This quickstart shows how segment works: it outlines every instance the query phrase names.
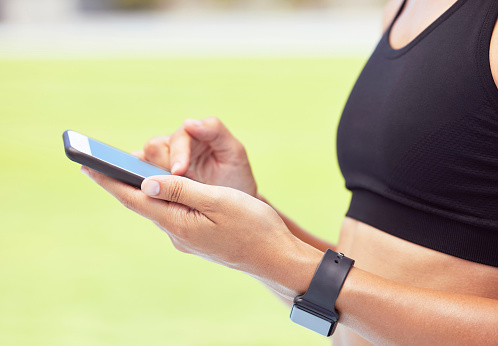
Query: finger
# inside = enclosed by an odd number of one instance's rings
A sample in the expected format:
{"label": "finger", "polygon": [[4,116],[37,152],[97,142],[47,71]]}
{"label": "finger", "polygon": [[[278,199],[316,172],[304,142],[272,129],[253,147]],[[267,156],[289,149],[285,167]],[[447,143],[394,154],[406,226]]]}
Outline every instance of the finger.
{"label": "finger", "polygon": [[240,143],[230,132],[220,120],[214,117],[210,117],[202,120],[190,119],[186,119],[184,123],[185,131],[195,139],[203,142],[207,142],[212,149],[219,152],[222,151],[233,151],[234,146],[241,146]]}
{"label": "finger", "polygon": [[173,176],[158,176],[150,177],[144,180],[141,187],[142,191],[148,196],[158,199],[175,203],[179,203],[197,210],[202,213],[209,213],[213,210],[217,209],[219,202],[220,193],[223,188],[203,184],[184,177]]}
{"label": "finger", "polygon": [[159,199],[151,198],[144,194],[141,190],[137,189],[90,168],[83,166],[81,171],[112,195],[127,208],[151,220],[165,228],[170,232],[176,235],[182,234],[194,224],[198,224],[199,220],[210,220],[198,211],[193,210],[187,206],[181,204],[169,202]]}
{"label": "finger", "polygon": [[135,150],[137,151],[132,151],[130,154],[139,158],[143,160],[145,160],[145,155],[143,150]]}
{"label": "finger", "polygon": [[191,147],[192,141],[191,137],[182,127],[172,135],[170,139],[170,161],[172,165],[171,170],[172,174],[177,175],[184,175],[187,171],[190,164]]}
{"label": "finger", "polygon": [[171,168],[170,161],[170,150],[169,146],[170,136],[159,136],[151,139],[145,144],[144,149],[144,159],[169,170]]}
{"label": "finger", "polygon": [[108,176],[104,174],[84,166],[83,165],[80,171],[92,179],[96,183],[102,187],[126,207],[131,210],[151,219],[155,214],[149,211],[152,208],[146,206],[151,202],[159,207],[165,203],[155,203],[161,201],[154,200],[143,194],[142,191],[122,182]]}

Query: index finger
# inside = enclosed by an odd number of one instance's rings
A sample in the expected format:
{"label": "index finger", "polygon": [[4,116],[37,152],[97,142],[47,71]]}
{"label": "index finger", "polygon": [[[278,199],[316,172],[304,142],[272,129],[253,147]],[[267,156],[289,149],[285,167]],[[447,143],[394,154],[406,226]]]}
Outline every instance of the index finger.
{"label": "index finger", "polygon": [[184,175],[187,171],[189,167],[190,163],[192,137],[186,132],[183,127],[183,126],[175,132],[170,139],[170,161],[172,165],[171,173],[175,175]]}

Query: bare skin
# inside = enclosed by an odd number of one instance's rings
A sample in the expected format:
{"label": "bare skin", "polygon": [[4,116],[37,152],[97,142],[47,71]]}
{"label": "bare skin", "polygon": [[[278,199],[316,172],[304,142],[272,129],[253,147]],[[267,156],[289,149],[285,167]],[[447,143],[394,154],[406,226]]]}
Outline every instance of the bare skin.
{"label": "bare skin", "polygon": [[[488,266],[464,260],[416,245],[385,233],[366,224],[350,218],[345,218],[341,228],[341,234],[337,247],[338,251],[344,252],[356,260],[356,267],[390,280],[408,285],[442,291],[488,298],[498,300],[498,269]],[[410,42],[456,1],[455,0],[417,1],[409,0],[405,8],[394,25],[390,37],[391,46],[395,49],[402,48]],[[340,345],[367,345],[371,343],[352,330],[341,325],[337,328],[333,341],[335,346]],[[491,66],[495,82],[498,86],[498,26],[495,27],[491,43],[490,56]],[[386,7],[383,25],[385,31],[392,21],[402,3],[402,0],[392,0]],[[378,254],[389,254],[388,260],[383,256]],[[492,343],[494,339],[488,339],[488,344]],[[493,342],[498,343],[496,336]],[[411,338],[410,342],[416,343]]]}
{"label": "bare skin", "polygon": [[[84,172],[127,207],[149,219],[168,234],[177,249],[247,273],[265,283],[289,303],[296,294],[304,294],[323,252],[328,248],[336,249],[355,259],[356,263],[345,283],[336,304],[341,314],[340,324],[334,336],[334,345],[394,344],[439,345],[489,345],[498,343],[498,268],[467,261],[428,249],[400,239],[351,218],[345,218],[337,246],[315,237],[261,200],[244,148],[217,119],[209,118],[201,121],[187,120],[174,135],[152,139],[138,155],[172,170],[173,174],[193,177],[209,185],[200,184],[181,177],[158,176],[146,179],[140,191],[94,171],[83,168]],[[402,48],[455,2],[455,0],[410,0],[393,29],[390,40],[393,48]],[[498,34],[496,28],[491,43],[491,67],[495,81],[498,80]],[[384,26],[389,24],[401,4],[401,0],[393,0],[387,5]]]}

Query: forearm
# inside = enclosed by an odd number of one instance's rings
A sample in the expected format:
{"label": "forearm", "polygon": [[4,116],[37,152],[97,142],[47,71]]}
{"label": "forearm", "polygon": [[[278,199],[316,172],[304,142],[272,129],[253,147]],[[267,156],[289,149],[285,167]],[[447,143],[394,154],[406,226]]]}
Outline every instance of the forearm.
{"label": "forearm", "polygon": [[443,344],[460,345],[478,344],[480,345],[495,344],[498,339],[498,301],[479,297],[461,295],[419,288],[401,284],[382,278],[353,267],[344,285],[336,304],[337,309],[341,316],[340,322],[375,344],[426,344],[439,345]]}
{"label": "forearm", "polygon": [[308,232],[295,223],[295,222],[285,215],[278,210],[266,200],[266,198],[258,194],[257,198],[273,207],[278,214],[282,219],[291,233],[296,237],[302,241],[316,248],[323,252],[329,249],[335,250],[335,245],[319,238]]}
{"label": "forearm", "polygon": [[295,237],[292,246],[283,246],[287,251],[275,252],[271,259],[269,259],[267,265],[259,271],[262,274],[254,276],[267,286],[271,290],[290,308],[292,304],[294,297],[305,293],[309,285],[317,267],[323,255],[323,252]]}
{"label": "forearm", "polygon": [[[484,345],[495,344],[498,339],[498,300],[426,289],[402,284],[376,276],[353,266],[335,303],[340,315],[340,323],[346,326],[374,344],[454,345]],[[297,248],[283,254],[279,254],[272,262],[274,279],[266,282],[276,282],[285,288],[274,289],[278,292],[288,292],[283,299],[289,301],[290,296],[305,293],[323,253],[320,252],[306,244],[296,242]]]}
{"label": "forearm", "polygon": [[[331,249],[335,250],[335,245],[327,242],[309,233],[303,229],[292,220],[278,210],[266,200],[267,199],[258,193],[257,198],[269,205],[275,210],[284,222],[287,227],[292,234],[301,241],[307,244],[313,248],[320,251],[314,251],[310,249],[312,254],[313,252],[316,258],[320,258],[327,249]],[[263,281],[269,289],[270,289],[290,308],[292,305],[292,297],[287,296],[281,294],[278,289],[276,290],[271,283],[265,282]],[[316,268],[317,263],[311,266],[313,271],[313,273]],[[301,291],[298,291],[299,294],[304,293],[303,288],[301,288]],[[311,279],[309,276],[308,284]],[[307,287],[307,283],[304,285]]]}
{"label": "forearm", "polygon": [[[340,314],[340,322],[374,344],[426,344],[439,345],[443,344],[460,345],[478,344],[482,345],[495,344],[498,339],[498,301],[481,297],[462,295],[420,288],[394,282],[353,267],[347,278],[336,303],[336,307]],[[292,251],[275,258],[275,272],[286,273],[275,276],[273,280],[263,281],[280,294],[285,302],[290,304],[292,295],[303,294],[307,289],[323,251],[333,246],[314,237],[300,228],[290,219],[279,213],[288,228],[301,241],[296,241],[297,247]]]}

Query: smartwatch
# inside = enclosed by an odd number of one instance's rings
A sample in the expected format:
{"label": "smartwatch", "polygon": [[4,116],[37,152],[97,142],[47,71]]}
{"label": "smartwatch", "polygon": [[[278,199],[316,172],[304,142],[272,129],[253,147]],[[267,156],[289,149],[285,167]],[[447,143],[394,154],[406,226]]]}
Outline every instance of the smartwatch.
{"label": "smartwatch", "polygon": [[340,253],[328,249],[325,253],[315,272],[308,289],[305,294],[295,297],[290,315],[290,319],[294,322],[302,326],[328,337],[334,333],[339,318],[339,314],[335,309],[335,303],[340,291],[354,261]]}

